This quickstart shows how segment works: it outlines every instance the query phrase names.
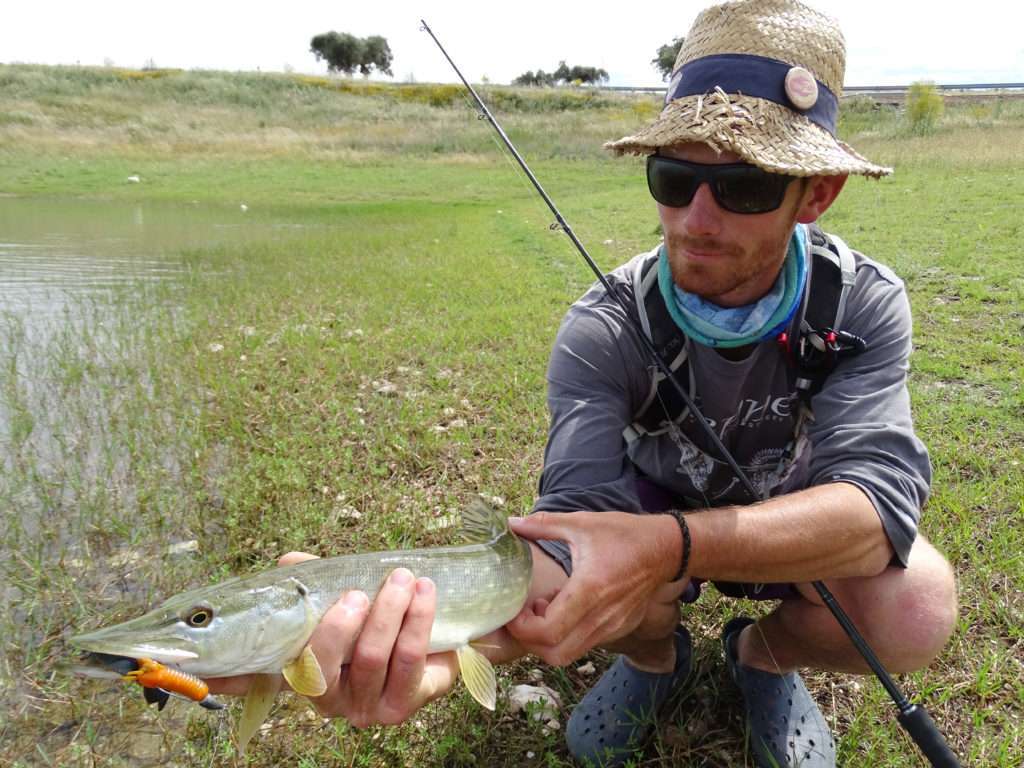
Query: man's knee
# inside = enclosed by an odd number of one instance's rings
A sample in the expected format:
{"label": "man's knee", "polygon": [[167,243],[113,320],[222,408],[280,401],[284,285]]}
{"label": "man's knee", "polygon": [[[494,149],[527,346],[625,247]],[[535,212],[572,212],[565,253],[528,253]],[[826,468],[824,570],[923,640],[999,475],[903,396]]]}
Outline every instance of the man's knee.
{"label": "man's knee", "polygon": [[[923,538],[919,538],[911,551],[907,568],[891,567],[878,576],[865,579],[838,580],[829,584],[838,601],[881,659],[888,670],[895,673],[910,672],[927,666],[940,654],[956,626],[958,615],[956,583],[952,569],[943,556]],[[820,607],[823,603],[811,586],[802,584],[797,586],[804,598]]]}
{"label": "man's knee", "polygon": [[669,637],[680,623],[680,608],[677,600],[670,603],[651,603],[648,607],[642,620],[629,636],[639,640],[654,640]]}
{"label": "man's knee", "polygon": [[928,666],[942,651],[955,628],[958,616],[957,588],[953,571],[947,560],[924,539],[920,538],[913,547],[905,570],[891,568],[881,579],[875,594],[869,589],[861,606],[868,614],[872,613],[869,603],[880,607],[880,615],[871,616],[874,632],[882,641],[882,653],[889,671],[896,673],[910,672]]}
{"label": "man's knee", "polygon": [[893,671],[908,672],[927,666],[940,654],[953,632],[958,618],[958,599],[954,573],[948,561],[924,539],[920,539],[912,550],[908,565],[911,576],[899,597],[898,606],[899,634],[907,649]]}

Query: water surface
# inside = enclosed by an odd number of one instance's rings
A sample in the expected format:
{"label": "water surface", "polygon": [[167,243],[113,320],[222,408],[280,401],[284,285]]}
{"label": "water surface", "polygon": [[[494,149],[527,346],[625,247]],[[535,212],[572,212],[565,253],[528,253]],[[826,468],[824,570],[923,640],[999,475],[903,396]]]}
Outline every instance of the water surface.
{"label": "water surface", "polygon": [[[145,363],[139,363],[153,343],[146,330],[173,317],[188,285],[189,270],[209,269],[210,259],[189,257],[189,251],[290,238],[309,229],[277,214],[231,206],[121,201],[0,197],[0,503],[0,533],[16,523],[30,536],[41,530],[39,522],[59,509],[76,514],[88,492],[126,488],[133,493],[127,459],[158,439],[153,433],[135,439],[140,406],[155,410],[161,406]],[[71,526],[63,526],[59,541],[76,538]]]}
{"label": "water surface", "polygon": [[0,311],[12,312],[27,319],[63,314],[77,299],[102,297],[120,288],[146,282],[176,280],[185,268],[181,254],[190,249],[284,237],[295,230],[295,225],[278,217],[236,207],[167,203],[0,197]]}

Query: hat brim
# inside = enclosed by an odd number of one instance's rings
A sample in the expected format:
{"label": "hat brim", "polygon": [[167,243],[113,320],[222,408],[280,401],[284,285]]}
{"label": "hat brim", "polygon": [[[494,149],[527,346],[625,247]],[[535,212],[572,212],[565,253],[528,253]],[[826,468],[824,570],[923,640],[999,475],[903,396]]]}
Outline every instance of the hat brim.
{"label": "hat brim", "polygon": [[891,174],[893,169],[872,163],[824,129],[789,108],[768,100],[717,91],[709,94],[683,97],[669,103],[654,123],[635,134],[603,145],[618,154],[650,154],[663,147],[694,142],[707,144],[719,151],[731,151],[746,161],[771,172],[800,176],[857,174],[877,178]]}

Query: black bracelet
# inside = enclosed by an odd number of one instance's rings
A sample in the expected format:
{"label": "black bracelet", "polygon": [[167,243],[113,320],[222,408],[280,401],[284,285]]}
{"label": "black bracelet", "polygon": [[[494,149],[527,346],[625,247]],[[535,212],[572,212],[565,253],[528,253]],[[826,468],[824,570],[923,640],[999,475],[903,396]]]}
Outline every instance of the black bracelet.
{"label": "black bracelet", "polygon": [[691,551],[691,538],[688,526],[682,510],[668,510],[667,514],[671,515],[675,519],[679,526],[682,537],[683,546],[682,549],[682,558],[680,568],[673,581],[677,581],[685,575],[688,569]]}

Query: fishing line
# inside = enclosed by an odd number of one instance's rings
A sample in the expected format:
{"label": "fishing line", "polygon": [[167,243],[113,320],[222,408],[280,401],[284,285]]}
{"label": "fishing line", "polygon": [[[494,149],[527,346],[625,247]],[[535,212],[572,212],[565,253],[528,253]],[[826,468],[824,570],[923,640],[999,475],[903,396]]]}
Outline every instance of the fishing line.
{"label": "fishing line", "polygon": [[[460,71],[425,21],[421,20],[422,30],[428,33],[472,96],[481,112],[492,125],[531,183],[555,217],[558,226],[569,237],[609,296],[620,308],[628,322],[632,324],[640,342],[660,370],[671,383],[718,453],[728,464],[753,500],[764,500],[732,455],[719,438],[713,427],[696,407],[692,399],[675,377],[669,366],[631,315],[625,302],[594,261],[482,100]],[[934,768],[961,768],[959,762],[925,709],[910,702],[889,674],[859,631],[823,582],[815,580],[812,585],[867,664],[894,701],[899,710],[898,721],[913,740]]]}

